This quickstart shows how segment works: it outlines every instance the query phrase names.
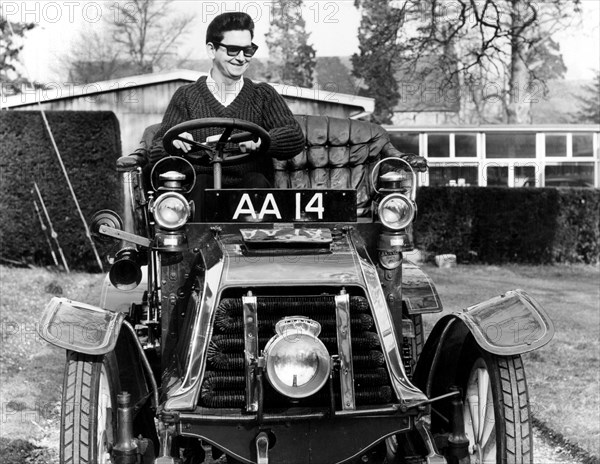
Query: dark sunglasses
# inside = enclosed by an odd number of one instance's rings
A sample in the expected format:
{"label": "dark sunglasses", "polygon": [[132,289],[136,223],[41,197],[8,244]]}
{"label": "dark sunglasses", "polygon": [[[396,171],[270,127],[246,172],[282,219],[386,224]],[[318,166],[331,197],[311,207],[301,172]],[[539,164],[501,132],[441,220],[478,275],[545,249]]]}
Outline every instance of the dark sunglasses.
{"label": "dark sunglasses", "polygon": [[251,57],[257,52],[258,46],[253,43],[249,46],[243,47],[244,46],[230,45],[224,44],[220,42],[212,41],[213,45],[217,47],[221,46],[225,48],[228,56],[232,56],[233,57],[238,55],[241,50],[245,57]]}

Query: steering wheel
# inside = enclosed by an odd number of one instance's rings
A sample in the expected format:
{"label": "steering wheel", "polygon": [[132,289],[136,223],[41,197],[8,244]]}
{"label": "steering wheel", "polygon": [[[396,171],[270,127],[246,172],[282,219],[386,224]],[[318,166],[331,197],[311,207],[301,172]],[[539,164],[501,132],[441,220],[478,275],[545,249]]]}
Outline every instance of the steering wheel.
{"label": "steering wheel", "polygon": [[[183,152],[171,144],[175,140],[180,140],[192,146],[192,150],[184,155],[198,164],[207,165],[218,163],[226,165],[239,164],[257,155],[267,151],[271,141],[269,133],[263,128],[249,121],[231,118],[203,118],[188,121],[178,124],[167,131],[163,138],[163,145],[166,152],[175,156],[181,156]],[[184,132],[190,132],[206,128],[223,128],[224,130],[217,142],[201,142],[184,138],[179,135]],[[245,153],[237,146],[232,148],[226,147],[227,144],[244,142],[252,140],[261,142],[259,150]],[[245,131],[231,135],[234,129]]]}

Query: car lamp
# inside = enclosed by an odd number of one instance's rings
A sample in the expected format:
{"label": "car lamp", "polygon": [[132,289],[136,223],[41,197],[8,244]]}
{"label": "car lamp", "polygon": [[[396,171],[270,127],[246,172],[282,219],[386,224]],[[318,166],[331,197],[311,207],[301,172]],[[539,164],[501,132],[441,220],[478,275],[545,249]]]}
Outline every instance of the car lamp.
{"label": "car lamp", "polygon": [[379,185],[379,189],[382,193],[391,192],[395,192],[406,193],[411,190],[412,182],[405,172],[390,171],[390,172],[384,174],[379,176],[378,181]]}
{"label": "car lamp", "polygon": [[297,316],[293,317],[287,317],[277,322],[275,329],[277,334],[269,340],[264,351],[267,379],[274,389],[283,395],[296,399],[308,397],[321,389],[327,381],[330,371],[330,359],[329,354],[322,341],[317,338],[322,328],[319,323],[310,319]]}
{"label": "car lamp", "polygon": [[175,192],[166,192],[156,198],[149,207],[157,224],[163,229],[168,230],[175,230],[181,228],[187,222],[191,215],[191,207],[187,200],[182,194]]}
{"label": "car lamp", "polygon": [[384,226],[392,230],[400,230],[406,228],[414,219],[416,212],[416,204],[404,195],[399,193],[394,193],[386,196],[380,201],[378,208],[378,217]]}

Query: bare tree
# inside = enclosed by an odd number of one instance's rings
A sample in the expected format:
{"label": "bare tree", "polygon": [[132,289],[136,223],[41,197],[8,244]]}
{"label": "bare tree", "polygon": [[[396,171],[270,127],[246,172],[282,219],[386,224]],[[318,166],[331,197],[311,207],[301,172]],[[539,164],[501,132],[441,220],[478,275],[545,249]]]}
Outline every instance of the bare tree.
{"label": "bare tree", "polygon": [[194,15],[174,15],[169,2],[157,0],[129,0],[114,3],[111,7],[114,13],[114,21],[112,25],[113,39],[116,43],[120,44],[140,73],[146,73],[161,70],[168,58],[172,58],[175,54],[176,46],[181,38],[186,34],[188,28],[194,19]]}
{"label": "bare tree", "polygon": [[600,124],[600,71],[596,71],[593,83],[591,85],[587,85],[584,89],[584,95],[576,97],[580,104],[580,109],[572,118],[573,122],[577,123],[592,124]]}
{"label": "bare tree", "polygon": [[125,54],[112,40],[110,31],[103,25],[103,29],[81,31],[72,42],[67,54],[60,59],[61,65],[68,70],[68,81],[78,84],[82,84],[113,79],[127,75],[134,74],[129,68],[125,69]]}
{"label": "bare tree", "polygon": [[[537,86],[544,87],[544,79],[565,71],[557,44],[553,39],[555,33],[572,25],[577,19],[580,0],[552,0],[536,3],[525,0],[458,0],[451,2],[440,0],[402,0],[391,2],[380,0],[356,0],[356,5],[363,8],[363,18],[370,13],[369,9],[381,9],[385,3],[392,14],[381,26],[373,25],[369,30],[371,42],[376,35],[389,37],[392,45],[388,47],[392,62],[401,61],[405,69],[415,70],[414,81],[422,83],[424,76],[417,73],[419,63],[437,58],[438,75],[445,77],[439,89],[442,94],[458,82],[463,109],[466,101],[483,119],[494,119],[508,123],[523,123],[529,121],[529,100]],[[369,52],[363,48],[355,60],[360,66],[357,72],[365,71],[368,75],[370,67],[368,60],[360,60]],[[485,111],[491,102],[501,110],[495,115]]]}
{"label": "bare tree", "polygon": [[128,0],[124,1],[111,2],[108,14],[104,15],[105,21],[98,25],[101,29],[83,31],[76,40],[65,58],[70,77],[74,82],[85,83],[159,71],[171,65],[173,61],[177,61],[177,46],[185,36],[196,16],[187,14],[182,15],[174,13],[171,3],[163,0]]}

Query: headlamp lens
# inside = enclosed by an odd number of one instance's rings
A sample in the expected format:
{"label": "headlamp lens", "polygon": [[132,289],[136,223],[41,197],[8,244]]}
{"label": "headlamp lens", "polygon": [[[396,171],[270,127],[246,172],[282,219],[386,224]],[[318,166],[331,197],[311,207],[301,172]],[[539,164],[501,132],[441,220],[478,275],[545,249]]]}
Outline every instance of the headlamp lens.
{"label": "headlamp lens", "polygon": [[409,199],[403,195],[399,194],[392,194],[384,198],[379,205],[379,217],[382,223],[387,227],[393,230],[399,230],[408,226],[414,218],[415,212],[415,207]]}
{"label": "headlamp lens", "polygon": [[182,227],[187,221],[190,214],[190,209],[189,204],[185,198],[181,194],[170,192],[171,193],[166,193],[158,197],[154,205],[154,217],[158,225],[163,228],[169,230],[173,230]]}
{"label": "headlamp lens", "polygon": [[282,343],[278,348],[277,352],[273,354],[273,370],[275,374],[281,382],[290,387],[296,387],[306,385],[309,381],[313,379],[318,370],[319,365],[319,361],[314,344],[308,337],[307,336],[295,343]]}
{"label": "headlamp lens", "polygon": [[291,398],[305,398],[319,391],[328,380],[330,368],[330,359],[329,354],[322,341],[316,338],[321,329],[318,323],[309,319],[292,317],[281,320],[276,326],[277,333],[267,344],[265,348],[266,367],[267,379],[276,391]]}

